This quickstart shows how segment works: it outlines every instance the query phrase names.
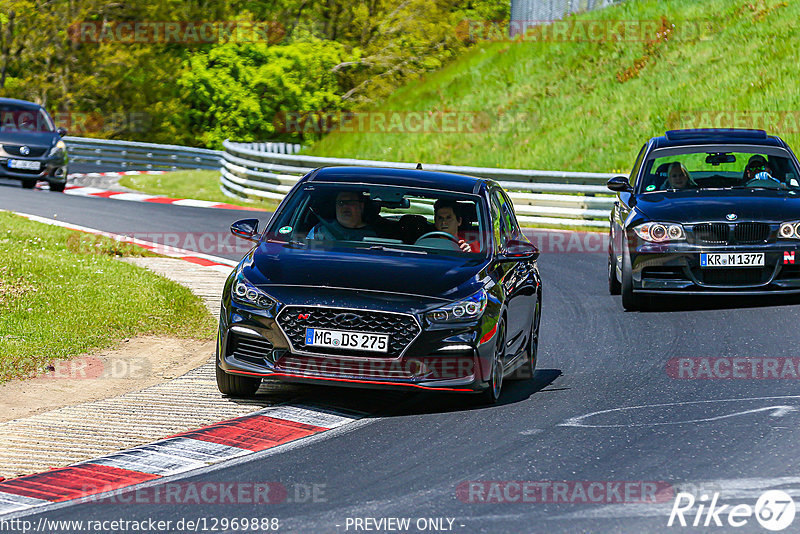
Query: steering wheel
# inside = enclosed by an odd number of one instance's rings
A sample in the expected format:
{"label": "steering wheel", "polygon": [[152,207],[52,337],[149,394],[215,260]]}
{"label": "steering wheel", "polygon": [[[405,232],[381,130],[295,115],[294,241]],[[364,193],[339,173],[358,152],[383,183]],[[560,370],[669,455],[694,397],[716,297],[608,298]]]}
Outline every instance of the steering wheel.
{"label": "steering wheel", "polygon": [[782,186],[782,182],[768,173],[766,172],[760,172],[751,179],[749,180],[743,185],[748,186],[755,182],[769,181],[773,181]]}
{"label": "steering wheel", "polygon": [[[455,250],[461,250],[460,246],[458,243],[458,239],[448,232],[440,231],[433,231],[424,234],[418,238],[414,244],[428,247]],[[449,241],[442,241],[441,237],[446,239]],[[446,246],[441,246],[443,244]]]}

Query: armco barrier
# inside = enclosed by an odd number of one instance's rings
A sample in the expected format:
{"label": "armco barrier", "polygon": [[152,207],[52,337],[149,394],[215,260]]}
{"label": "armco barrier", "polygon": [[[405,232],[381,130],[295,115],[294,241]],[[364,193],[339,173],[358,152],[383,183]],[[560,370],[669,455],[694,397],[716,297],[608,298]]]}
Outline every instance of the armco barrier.
{"label": "armco barrier", "polygon": [[[509,193],[521,222],[530,224],[607,227],[609,212],[614,200],[604,183],[616,174],[506,169],[428,164],[423,164],[424,169],[491,178],[498,181]],[[417,164],[297,155],[295,147],[278,154],[269,143],[240,143],[224,141],[220,185],[225,194],[239,197],[281,199],[302,176],[315,168],[325,166],[369,166],[413,169]]]}
{"label": "armco barrier", "polygon": [[221,164],[222,151],[204,149],[175,145],[165,145],[149,143],[85,138],[68,136],[64,138],[71,163],[87,164],[102,167],[114,166],[130,170],[136,170],[219,169]]}

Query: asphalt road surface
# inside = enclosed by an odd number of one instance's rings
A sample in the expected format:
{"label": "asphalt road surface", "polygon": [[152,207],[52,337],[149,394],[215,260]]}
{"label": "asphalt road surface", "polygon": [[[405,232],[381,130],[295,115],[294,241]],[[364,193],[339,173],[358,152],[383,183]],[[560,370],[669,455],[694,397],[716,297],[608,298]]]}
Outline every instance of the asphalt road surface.
{"label": "asphalt road surface", "polygon": [[[422,531],[440,520],[438,531],[471,532],[766,532],[754,516],[746,517],[744,527],[733,529],[727,522],[732,504],[754,505],[763,491],[776,488],[800,497],[800,461],[796,452],[800,437],[800,384],[777,358],[794,358],[800,345],[797,299],[662,300],[662,312],[624,313],[619,298],[607,295],[604,253],[546,253],[539,260],[545,287],[539,364],[533,381],[506,383],[500,405],[482,408],[467,396],[406,393],[366,421],[293,446],[279,448],[185,478],[181,482],[279,483],[288,489],[288,499],[275,504],[197,504],[77,503],[32,515],[28,520],[171,520],[174,531],[179,520],[234,518],[278,518],[280,532],[329,532],[390,531],[394,523],[371,523],[389,518],[410,518],[409,532]],[[114,232],[227,232],[228,224],[247,213],[67,196],[0,184],[0,206]],[[779,378],[721,378],[726,368],[732,376],[733,358],[771,358],[780,363]],[[689,527],[666,526],[678,491],[687,491],[706,504],[697,528],[691,526],[699,507],[684,515]],[[730,358],[710,379],[675,378],[698,370],[689,358]],[[387,393],[369,390],[354,393],[364,409],[383,404]],[[718,528],[705,513],[714,494],[719,493],[716,506],[728,505]],[[302,389],[302,395],[311,401],[316,393],[334,399],[336,390],[321,386]],[[798,531],[799,517],[787,531]],[[639,503],[642,490],[651,500]]]}

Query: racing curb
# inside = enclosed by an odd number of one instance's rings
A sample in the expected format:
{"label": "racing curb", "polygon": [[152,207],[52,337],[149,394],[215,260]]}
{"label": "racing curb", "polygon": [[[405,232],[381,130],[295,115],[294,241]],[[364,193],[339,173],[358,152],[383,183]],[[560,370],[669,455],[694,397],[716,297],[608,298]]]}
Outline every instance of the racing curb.
{"label": "racing curb", "polygon": [[0,515],[16,512],[26,512],[33,508],[79,499],[127,488],[143,483],[203,468],[235,458],[239,458],[322,433],[356,421],[367,414],[300,405],[288,404],[264,409],[245,416],[213,424],[202,428],[181,433],[158,441],[45,472],[28,475],[0,482]]}
{"label": "racing curb", "polygon": [[231,267],[235,267],[239,262],[206,254],[161,244],[127,236],[64,222],[35,215],[12,211],[10,212],[33,221],[91,234],[105,236],[121,242],[130,243],[158,254],[169,257],[179,259],[199,265],[213,268],[221,272],[229,273]]}
{"label": "racing curb", "polygon": [[[250,207],[210,201],[191,199],[181,199],[141,193],[121,192],[86,186],[67,185],[64,192],[70,195],[131,201],[144,202],[182,206],[249,211],[269,211],[261,208]],[[152,175],[165,174],[169,171],[124,171],[120,172],[74,173],[69,175],[69,179],[88,177],[109,177],[147,174]]]}

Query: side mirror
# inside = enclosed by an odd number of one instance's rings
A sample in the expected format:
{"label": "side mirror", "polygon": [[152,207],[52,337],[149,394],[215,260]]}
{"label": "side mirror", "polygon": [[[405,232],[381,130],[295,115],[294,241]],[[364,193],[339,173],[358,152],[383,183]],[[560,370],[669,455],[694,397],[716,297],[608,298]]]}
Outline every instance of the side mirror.
{"label": "side mirror", "polygon": [[257,237],[259,220],[257,219],[243,219],[233,223],[230,228],[232,234],[237,237],[256,242],[259,242]]}
{"label": "side mirror", "polygon": [[627,177],[623,176],[617,176],[612,178],[607,182],[607,186],[611,191],[620,192],[632,192],[633,189],[629,182]]}
{"label": "side mirror", "polygon": [[60,137],[62,137],[66,136],[68,132],[67,129],[62,127],[58,127],[56,130]]}
{"label": "side mirror", "polygon": [[503,262],[533,260],[538,259],[540,252],[538,248],[528,241],[514,240],[510,240],[507,244],[503,252],[498,255],[497,260]]}

